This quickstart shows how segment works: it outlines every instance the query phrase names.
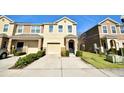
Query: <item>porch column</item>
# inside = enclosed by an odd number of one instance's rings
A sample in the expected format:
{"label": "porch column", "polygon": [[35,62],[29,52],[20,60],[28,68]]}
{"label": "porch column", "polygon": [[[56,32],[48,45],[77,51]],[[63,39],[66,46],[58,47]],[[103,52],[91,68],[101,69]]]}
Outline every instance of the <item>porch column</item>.
{"label": "porch column", "polygon": [[12,39],[10,38],[8,43],[8,47],[7,48],[9,53],[11,53],[11,51]]}
{"label": "porch column", "polygon": [[2,48],[2,42],[3,38],[0,38],[0,48]]}
{"label": "porch column", "polygon": [[41,39],[38,39],[38,49],[40,52],[41,48]]}
{"label": "porch column", "polygon": [[69,50],[69,45],[68,44],[69,40],[67,38],[66,41],[66,50]]}
{"label": "porch column", "polygon": [[110,41],[111,40],[107,39],[107,48],[109,51],[110,47]]}

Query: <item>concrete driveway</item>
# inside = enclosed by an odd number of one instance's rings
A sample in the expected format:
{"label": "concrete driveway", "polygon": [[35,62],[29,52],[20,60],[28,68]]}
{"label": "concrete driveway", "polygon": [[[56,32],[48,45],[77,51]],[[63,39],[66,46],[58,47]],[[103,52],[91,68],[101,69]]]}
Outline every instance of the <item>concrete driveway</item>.
{"label": "concrete driveway", "polygon": [[19,57],[14,56],[10,55],[9,54],[8,58],[2,59],[0,59],[0,71],[7,69],[12,66],[13,66],[16,61],[17,61]]}
{"label": "concrete driveway", "polygon": [[15,62],[18,58],[19,57],[13,57],[6,59],[0,60],[0,76],[3,77],[8,77],[6,76],[13,77],[98,77],[115,76],[124,76],[124,69],[97,69],[92,66],[91,65],[84,62],[78,57],[73,56],[75,55],[70,55],[70,57],[59,57],[55,55],[47,55],[34,62],[28,66],[26,68],[17,70],[15,69],[8,70],[7,68],[11,67]]}

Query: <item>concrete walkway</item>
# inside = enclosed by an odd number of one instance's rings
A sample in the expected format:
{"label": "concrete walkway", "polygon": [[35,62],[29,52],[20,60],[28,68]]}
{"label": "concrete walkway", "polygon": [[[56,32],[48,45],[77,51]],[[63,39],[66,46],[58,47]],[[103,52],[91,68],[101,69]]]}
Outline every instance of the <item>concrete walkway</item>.
{"label": "concrete walkway", "polygon": [[[99,70],[88,64],[87,64],[84,62],[78,57],[76,57],[72,54],[71,53],[70,57],[59,57],[55,55],[49,55],[45,56],[34,62],[25,68],[24,69],[14,70],[16,69],[12,70],[8,70],[7,67],[13,66],[11,65],[14,64],[15,61],[14,60],[18,59],[15,57],[13,57],[7,60],[8,59],[0,60],[0,62],[1,62],[5,61],[6,63],[6,64],[10,62],[12,64],[7,65],[5,69],[0,70],[0,76],[1,76],[5,77],[4,76],[8,77],[6,76],[13,77],[99,77],[110,76],[103,71]],[[115,76],[111,73],[108,73],[112,76]],[[0,66],[1,68],[3,67],[1,66]],[[13,62],[11,62],[12,60]]]}

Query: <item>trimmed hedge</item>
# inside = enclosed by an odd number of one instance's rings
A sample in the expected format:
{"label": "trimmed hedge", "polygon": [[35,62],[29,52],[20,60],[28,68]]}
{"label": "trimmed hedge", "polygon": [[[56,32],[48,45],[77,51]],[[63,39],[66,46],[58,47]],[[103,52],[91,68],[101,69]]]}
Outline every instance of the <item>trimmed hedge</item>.
{"label": "trimmed hedge", "polygon": [[76,51],[76,56],[78,57],[82,56],[82,51]]}
{"label": "trimmed hedge", "polygon": [[38,59],[39,58],[44,56],[45,55],[45,51],[38,51],[37,54]]}
{"label": "trimmed hedge", "polygon": [[61,56],[65,57],[69,57],[69,51],[67,49],[66,51],[62,51],[61,54]]}
{"label": "trimmed hedge", "polygon": [[15,65],[10,68],[11,70],[11,68],[18,69],[26,67],[29,63],[30,64],[41,57],[43,57],[45,55],[45,51],[39,51],[36,53],[32,53],[27,55],[23,57],[20,57],[16,63],[15,64]]}

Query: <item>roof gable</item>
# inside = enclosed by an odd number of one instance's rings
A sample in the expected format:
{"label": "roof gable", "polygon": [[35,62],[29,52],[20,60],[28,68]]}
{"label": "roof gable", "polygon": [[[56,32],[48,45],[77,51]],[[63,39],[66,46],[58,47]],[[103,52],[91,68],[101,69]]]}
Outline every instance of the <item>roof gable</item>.
{"label": "roof gable", "polygon": [[6,16],[2,15],[1,17],[0,15],[0,19],[3,18],[4,18],[8,20],[13,23],[15,22]]}
{"label": "roof gable", "polygon": [[108,20],[114,22],[115,24],[119,24],[120,23],[116,21],[108,17],[108,18],[105,19],[98,23],[99,25]]}
{"label": "roof gable", "polygon": [[74,24],[78,24],[76,22],[67,17],[62,17],[62,18],[54,22],[57,23],[65,19],[68,20]]}

